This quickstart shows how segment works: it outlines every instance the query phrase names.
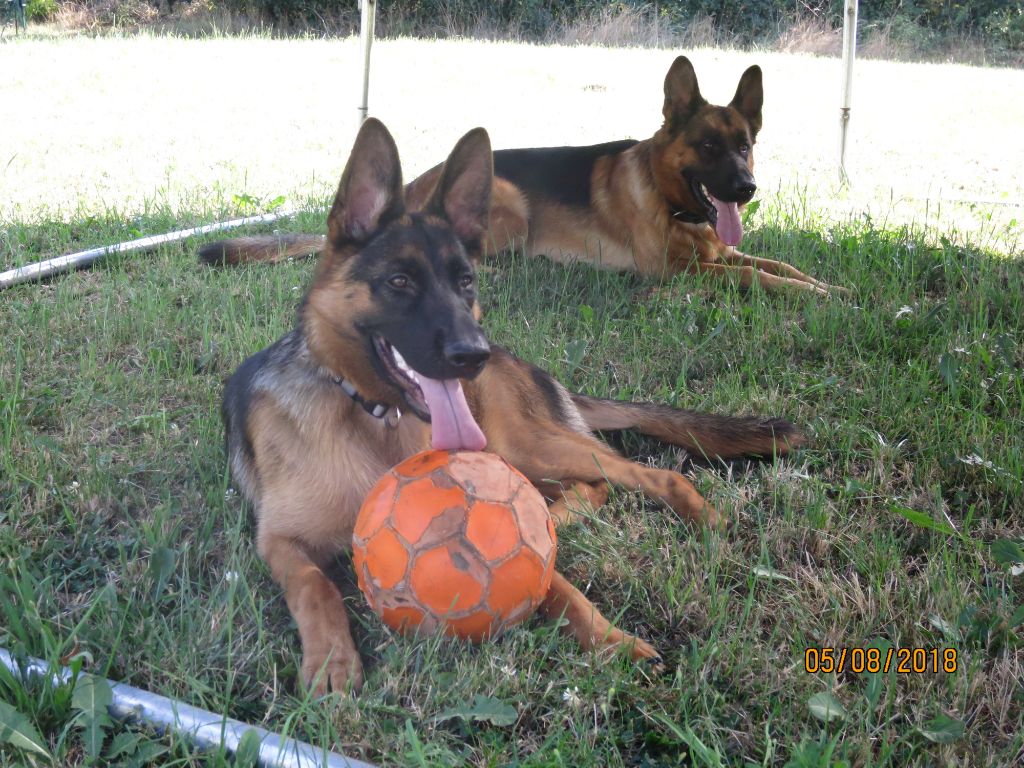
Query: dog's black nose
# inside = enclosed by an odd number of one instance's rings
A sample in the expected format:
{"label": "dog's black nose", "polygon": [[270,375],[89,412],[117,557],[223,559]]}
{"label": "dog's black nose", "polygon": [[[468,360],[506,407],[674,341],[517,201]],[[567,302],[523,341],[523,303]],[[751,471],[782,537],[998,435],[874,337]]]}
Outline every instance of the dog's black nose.
{"label": "dog's black nose", "polygon": [[752,182],[739,182],[734,189],[739,202],[748,202],[753,196],[756,191],[756,185]]}
{"label": "dog's black nose", "polygon": [[449,342],[444,345],[443,353],[447,361],[464,373],[469,374],[476,373],[490,357],[490,347],[484,339],[463,339]]}

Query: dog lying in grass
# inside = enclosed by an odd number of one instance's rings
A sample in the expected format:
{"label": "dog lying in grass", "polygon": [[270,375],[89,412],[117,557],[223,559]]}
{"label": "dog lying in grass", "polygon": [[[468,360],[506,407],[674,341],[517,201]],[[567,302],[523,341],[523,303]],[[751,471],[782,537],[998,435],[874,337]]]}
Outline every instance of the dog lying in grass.
{"label": "dog lying in grass", "polygon": [[[479,321],[474,264],[484,246],[493,184],[491,143],[482,128],[470,132],[459,142],[438,174],[434,190],[415,211],[406,204],[397,149],[385,126],[371,118],[361,127],[328,217],[324,250],[292,331],[243,362],[227,383],[223,403],[228,459],[235,484],[256,510],[258,550],[283,590],[303,645],[302,679],[318,693],[362,685],[362,668],[340,592],[325,574],[324,566],[351,544],[355,519],[365,494],[388,468],[426,448],[490,450],[507,460],[552,499],[551,514],[564,523],[577,503],[600,507],[611,485],[640,490],[692,522],[719,526],[724,520],[681,473],[641,465],[622,457],[595,436],[594,431],[632,429],[709,456],[782,455],[801,442],[797,429],[785,420],[713,416],[647,403],[620,402],[572,394],[547,373],[488,342]],[[624,648],[634,659],[660,661],[652,645],[611,625],[581,592],[557,572],[541,612],[568,619],[564,628],[587,649]],[[201,250],[204,260],[219,260],[226,246],[216,242]],[[246,252],[236,240],[231,247],[240,260],[252,260],[267,251]]]}

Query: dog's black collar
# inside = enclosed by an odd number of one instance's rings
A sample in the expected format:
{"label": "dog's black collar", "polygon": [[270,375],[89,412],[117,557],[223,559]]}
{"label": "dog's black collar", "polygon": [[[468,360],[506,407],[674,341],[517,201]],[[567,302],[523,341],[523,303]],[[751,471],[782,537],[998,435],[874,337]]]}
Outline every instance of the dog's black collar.
{"label": "dog's black collar", "polygon": [[706,214],[672,208],[670,210],[672,218],[687,223],[692,223],[696,224],[710,222]]}
{"label": "dog's black collar", "polygon": [[[384,403],[369,401],[364,398],[350,381],[341,377],[333,376],[332,380],[337,385],[353,400],[358,404],[370,415],[377,419],[384,419],[388,414],[392,407]],[[399,409],[395,406],[394,411],[395,415],[394,420],[396,421],[402,415]]]}

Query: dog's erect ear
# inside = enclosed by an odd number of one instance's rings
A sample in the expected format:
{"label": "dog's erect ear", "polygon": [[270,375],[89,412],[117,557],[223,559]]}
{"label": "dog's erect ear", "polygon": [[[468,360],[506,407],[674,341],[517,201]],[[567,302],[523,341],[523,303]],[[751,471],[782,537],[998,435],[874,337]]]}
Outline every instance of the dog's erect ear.
{"label": "dog's erect ear", "polygon": [[740,80],[734,97],[729,106],[737,110],[750,124],[754,135],[760,130],[762,122],[763,91],[762,82],[762,72],[759,66],[753,65],[744,72]]}
{"label": "dog's erect ear", "polygon": [[436,186],[423,210],[443,217],[451,223],[457,237],[465,243],[472,245],[478,244],[488,226],[493,176],[493,158],[489,136],[483,128],[475,128],[461,138],[445,162]]}
{"label": "dog's erect ear", "polygon": [[340,245],[351,242],[363,243],[390,221],[402,215],[405,210],[400,162],[396,145],[388,130],[379,120],[370,117],[361,126],[340,182],[334,202],[328,216],[328,239],[331,244]]}
{"label": "dog's erect ear", "polygon": [[695,72],[691,63],[685,56],[680,56],[675,59],[666,76],[664,86],[665,99],[663,109],[663,113],[666,123],[670,125],[676,123],[685,121],[707,102],[701,97]]}

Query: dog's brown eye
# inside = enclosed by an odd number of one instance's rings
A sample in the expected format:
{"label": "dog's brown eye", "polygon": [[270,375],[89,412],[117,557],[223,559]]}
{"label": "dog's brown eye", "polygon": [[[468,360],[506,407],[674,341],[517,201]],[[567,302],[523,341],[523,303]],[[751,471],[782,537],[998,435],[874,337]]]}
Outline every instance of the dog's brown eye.
{"label": "dog's brown eye", "polygon": [[717,143],[712,140],[707,140],[702,143],[702,148],[707,151],[712,152],[717,149]]}
{"label": "dog's brown eye", "polygon": [[740,153],[745,154],[749,151],[749,145],[745,143],[741,143],[738,148]]}
{"label": "dog's brown eye", "polygon": [[474,283],[473,275],[469,274],[464,274],[459,280],[459,284],[460,288],[464,289],[469,287]]}
{"label": "dog's brown eye", "polygon": [[402,274],[398,274],[389,278],[387,282],[390,287],[400,290],[407,288],[409,284],[409,281],[408,277]]}

